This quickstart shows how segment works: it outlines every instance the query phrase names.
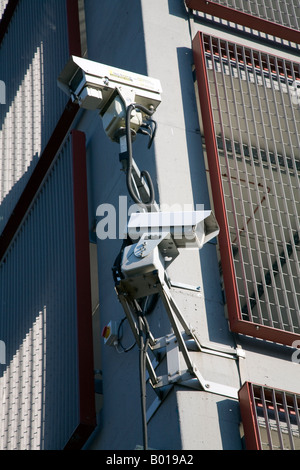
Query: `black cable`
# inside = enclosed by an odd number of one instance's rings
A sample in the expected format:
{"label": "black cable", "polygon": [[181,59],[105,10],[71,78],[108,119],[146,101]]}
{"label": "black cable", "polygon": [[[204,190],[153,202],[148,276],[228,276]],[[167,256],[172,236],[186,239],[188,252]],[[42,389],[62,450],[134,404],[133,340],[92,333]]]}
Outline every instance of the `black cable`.
{"label": "black cable", "polygon": [[116,287],[124,277],[123,273],[122,272],[121,266],[123,255],[124,250],[126,246],[130,245],[132,243],[130,239],[127,237],[123,242],[120,251],[117,256],[114,262],[114,264],[112,268],[113,277]]}
{"label": "black cable", "polygon": [[124,321],[128,318],[125,316],[121,321],[119,325],[117,334],[118,344],[122,349],[124,353],[126,353],[130,351],[136,346],[136,342],[135,342],[130,346],[126,348],[123,345],[121,341],[121,339],[123,335],[123,332],[121,335],[121,331]]}
{"label": "black cable", "polygon": [[[149,198],[145,201],[138,195],[135,192],[132,185],[132,175],[133,165],[132,148],[131,127],[130,129],[131,114],[134,109],[138,109],[143,112],[148,116],[150,116],[155,112],[149,110],[143,106],[135,103],[131,103],[127,108],[126,115],[126,140],[128,156],[126,180],[128,192],[135,203],[144,205],[149,209],[154,202],[155,197],[153,184],[150,175],[147,171],[142,171],[140,176],[144,177],[148,185],[150,194],[149,193]],[[153,139],[153,134],[151,138],[151,144]]]}
{"label": "black cable", "polygon": [[145,297],[141,298],[138,302],[143,311],[143,314],[146,316],[151,314],[154,310],[158,302],[159,298],[160,297],[158,293]]}
{"label": "black cable", "polygon": [[152,148],[151,147],[156,134],[157,125],[156,121],[152,120],[154,119],[150,119],[148,120],[154,124],[154,130],[150,129],[152,130],[152,133],[150,137],[148,145],[148,149]]}
{"label": "black cable", "polygon": [[[154,125],[154,129],[148,124],[147,123],[143,123],[137,132],[138,133],[140,133],[144,135],[148,135],[149,137],[148,149],[150,149],[152,145],[156,132],[157,126],[157,122],[152,119],[148,118],[148,121],[153,123]],[[147,129],[148,129],[148,131],[144,130]]]}
{"label": "black cable", "polygon": [[[147,428],[146,405],[146,355],[149,344],[149,329],[148,324],[141,312],[138,312],[138,322],[139,328],[140,348],[139,363],[140,373],[140,383],[141,401],[142,419],[143,441],[143,446],[144,450],[148,450],[148,432]],[[143,322],[146,328],[145,342],[144,340],[143,329]]]}
{"label": "black cable", "polygon": [[139,358],[140,380],[141,404],[142,418],[143,440],[143,444],[144,450],[148,450],[148,434],[147,427],[146,404],[146,370],[147,350],[149,346],[150,342],[150,328],[147,320],[143,311],[136,299],[133,302],[133,307],[137,316],[138,320],[138,327],[140,344],[139,345],[140,353]]}

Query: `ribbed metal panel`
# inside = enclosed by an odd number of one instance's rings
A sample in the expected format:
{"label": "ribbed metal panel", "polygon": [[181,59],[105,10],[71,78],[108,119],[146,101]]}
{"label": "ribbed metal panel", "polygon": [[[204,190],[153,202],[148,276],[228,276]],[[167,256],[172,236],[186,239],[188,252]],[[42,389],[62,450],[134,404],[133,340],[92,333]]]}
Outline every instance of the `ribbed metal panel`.
{"label": "ribbed metal panel", "polygon": [[0,79],[6,84],[6,104],[0,105],[0,211],[0,233],[3,228],[12,210],[32,172],[65,106],[67,98],[57,87],[57,77],[68,59],[67,19],[65,1],[57,0],[20,0],[19,4],[10,24],[9,29],[3,40],[0,50]]}
{"label": "ribbed metal panel", "polygon": [[[300,185],[299,181],[300,163],[299,143],[300,123],[300,110],[297,86],[300,81],[300,64],[256,50],[205,35],[203,39],[212,115],[220,170],[223,195],[229,232],[242,320],[296,334],[300,334],[300,276],[299,257]],[[229,287],[225,296],[232,295]]]}
{"label": "ribbed metal panel", "polygon": [[42,187],[0,267],[0,337],[6,346],[6,365],[0,365],[0,449],[62,449],[79,422],[77,327],[75,261],[74,220],[71,143],[67,141]]}

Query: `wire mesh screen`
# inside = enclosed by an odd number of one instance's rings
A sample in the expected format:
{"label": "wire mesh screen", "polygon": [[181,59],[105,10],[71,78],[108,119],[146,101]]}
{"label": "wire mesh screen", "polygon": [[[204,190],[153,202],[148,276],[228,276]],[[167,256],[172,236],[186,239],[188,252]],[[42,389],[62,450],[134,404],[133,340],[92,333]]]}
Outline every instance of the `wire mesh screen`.
{"label": "wire mesh screen", "polygon": [[223,0],[210,0],[213,2],[254,16],[298,30],[300,29],[300,4],[299,0]]}
{"label": "wire mesh screen", "polygon": [[262,450],[300,450],[300,396],[289,392],[264,387],[259,385],[251,384],[250,391],[252,402],[254,406],[254,415],[257,423],[259,434],[260,446]]}
{"label": "wire mesh screen", "polygon": [[258,324],[300,334],[299,212],[300,194],[299,174],[300,170],[300,98],[297,91],[300,86],[300,64],[239,45],[203,35],[206,66],[213,117],[228,225],[229,229],[242,319]]}

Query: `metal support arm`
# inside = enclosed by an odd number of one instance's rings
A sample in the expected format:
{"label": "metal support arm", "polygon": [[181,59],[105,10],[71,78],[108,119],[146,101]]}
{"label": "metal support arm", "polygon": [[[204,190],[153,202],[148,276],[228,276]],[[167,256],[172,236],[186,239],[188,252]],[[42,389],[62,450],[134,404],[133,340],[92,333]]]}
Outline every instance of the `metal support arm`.
{"label": "metal support arm", "polygon": [[[193,340],[193,348],[201,352],[202,348],[194,332],[181,313],[166,283],[161,282],[157,273],[154,272],[143,275],[139,283],[144,282],[148,285],[152,284],[153,293],[159,293],[161,299],[165,308],[168,318],[173,330],[173,334],[157,339],[150,334],[149,346],[154,354],[163,348],[166,349],[168,364],[168,375],[158,377],[155,372],[148,354],[146,354],[146,365],[150,380],[154,389],[158,389],[165,386],[176,383],[201,390],[236,399],[238,398],[237,389],[232,387],[205,380],[193,362],[189,353],[188,345],[189,341]],[[140,342],[139,334],[134,313],[139,308],[136,300],[139,296],[135,297],[135,291],[132,287],[132,280],[124,278],[116,288],[117,293],[126,315],[136,341],[139,346]],[[182,355],[186,366],[186,370],[181,371],[179,365],[179,351]]]}

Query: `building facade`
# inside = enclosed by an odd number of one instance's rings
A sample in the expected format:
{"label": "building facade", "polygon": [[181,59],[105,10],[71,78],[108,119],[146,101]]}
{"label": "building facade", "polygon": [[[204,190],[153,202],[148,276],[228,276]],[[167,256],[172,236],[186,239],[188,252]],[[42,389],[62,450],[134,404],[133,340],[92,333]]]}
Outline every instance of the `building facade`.
{"label": "building facade", "polygon": [[[120,0],[7,0],[0,2],[0,340],[0,449],[17,449],[172,450],[300,449],[300,353],[299,185],[300,59],[300,4],[298,0],[258,2],[183,0],[131,0],[125,4]],[[221,230],[200,249],[182,250],[168,267],[166,285],[151,281],[155,295],[144,296],[156,303],[147,309],[113,270],[124,247],[123,233],[135,201],[129,191],[120,159],[120,145],[107,137],[99,110],[84,109],[77,100],[63,92],[57,81],[72,55],[120,69],[124,78],[133,73],[158,79],[162,86],[161,101],[153,116],[157,127],[150,149],[144,134],[138,134],[132,146],[136,171],[147,170],[154,185],[156,211],[212,210]],[[111,343],[106,338],[112,331],[115,335]],[[134,306],[133,318],[127,308]],[[141,347],[145,338],[148,349]]]}

